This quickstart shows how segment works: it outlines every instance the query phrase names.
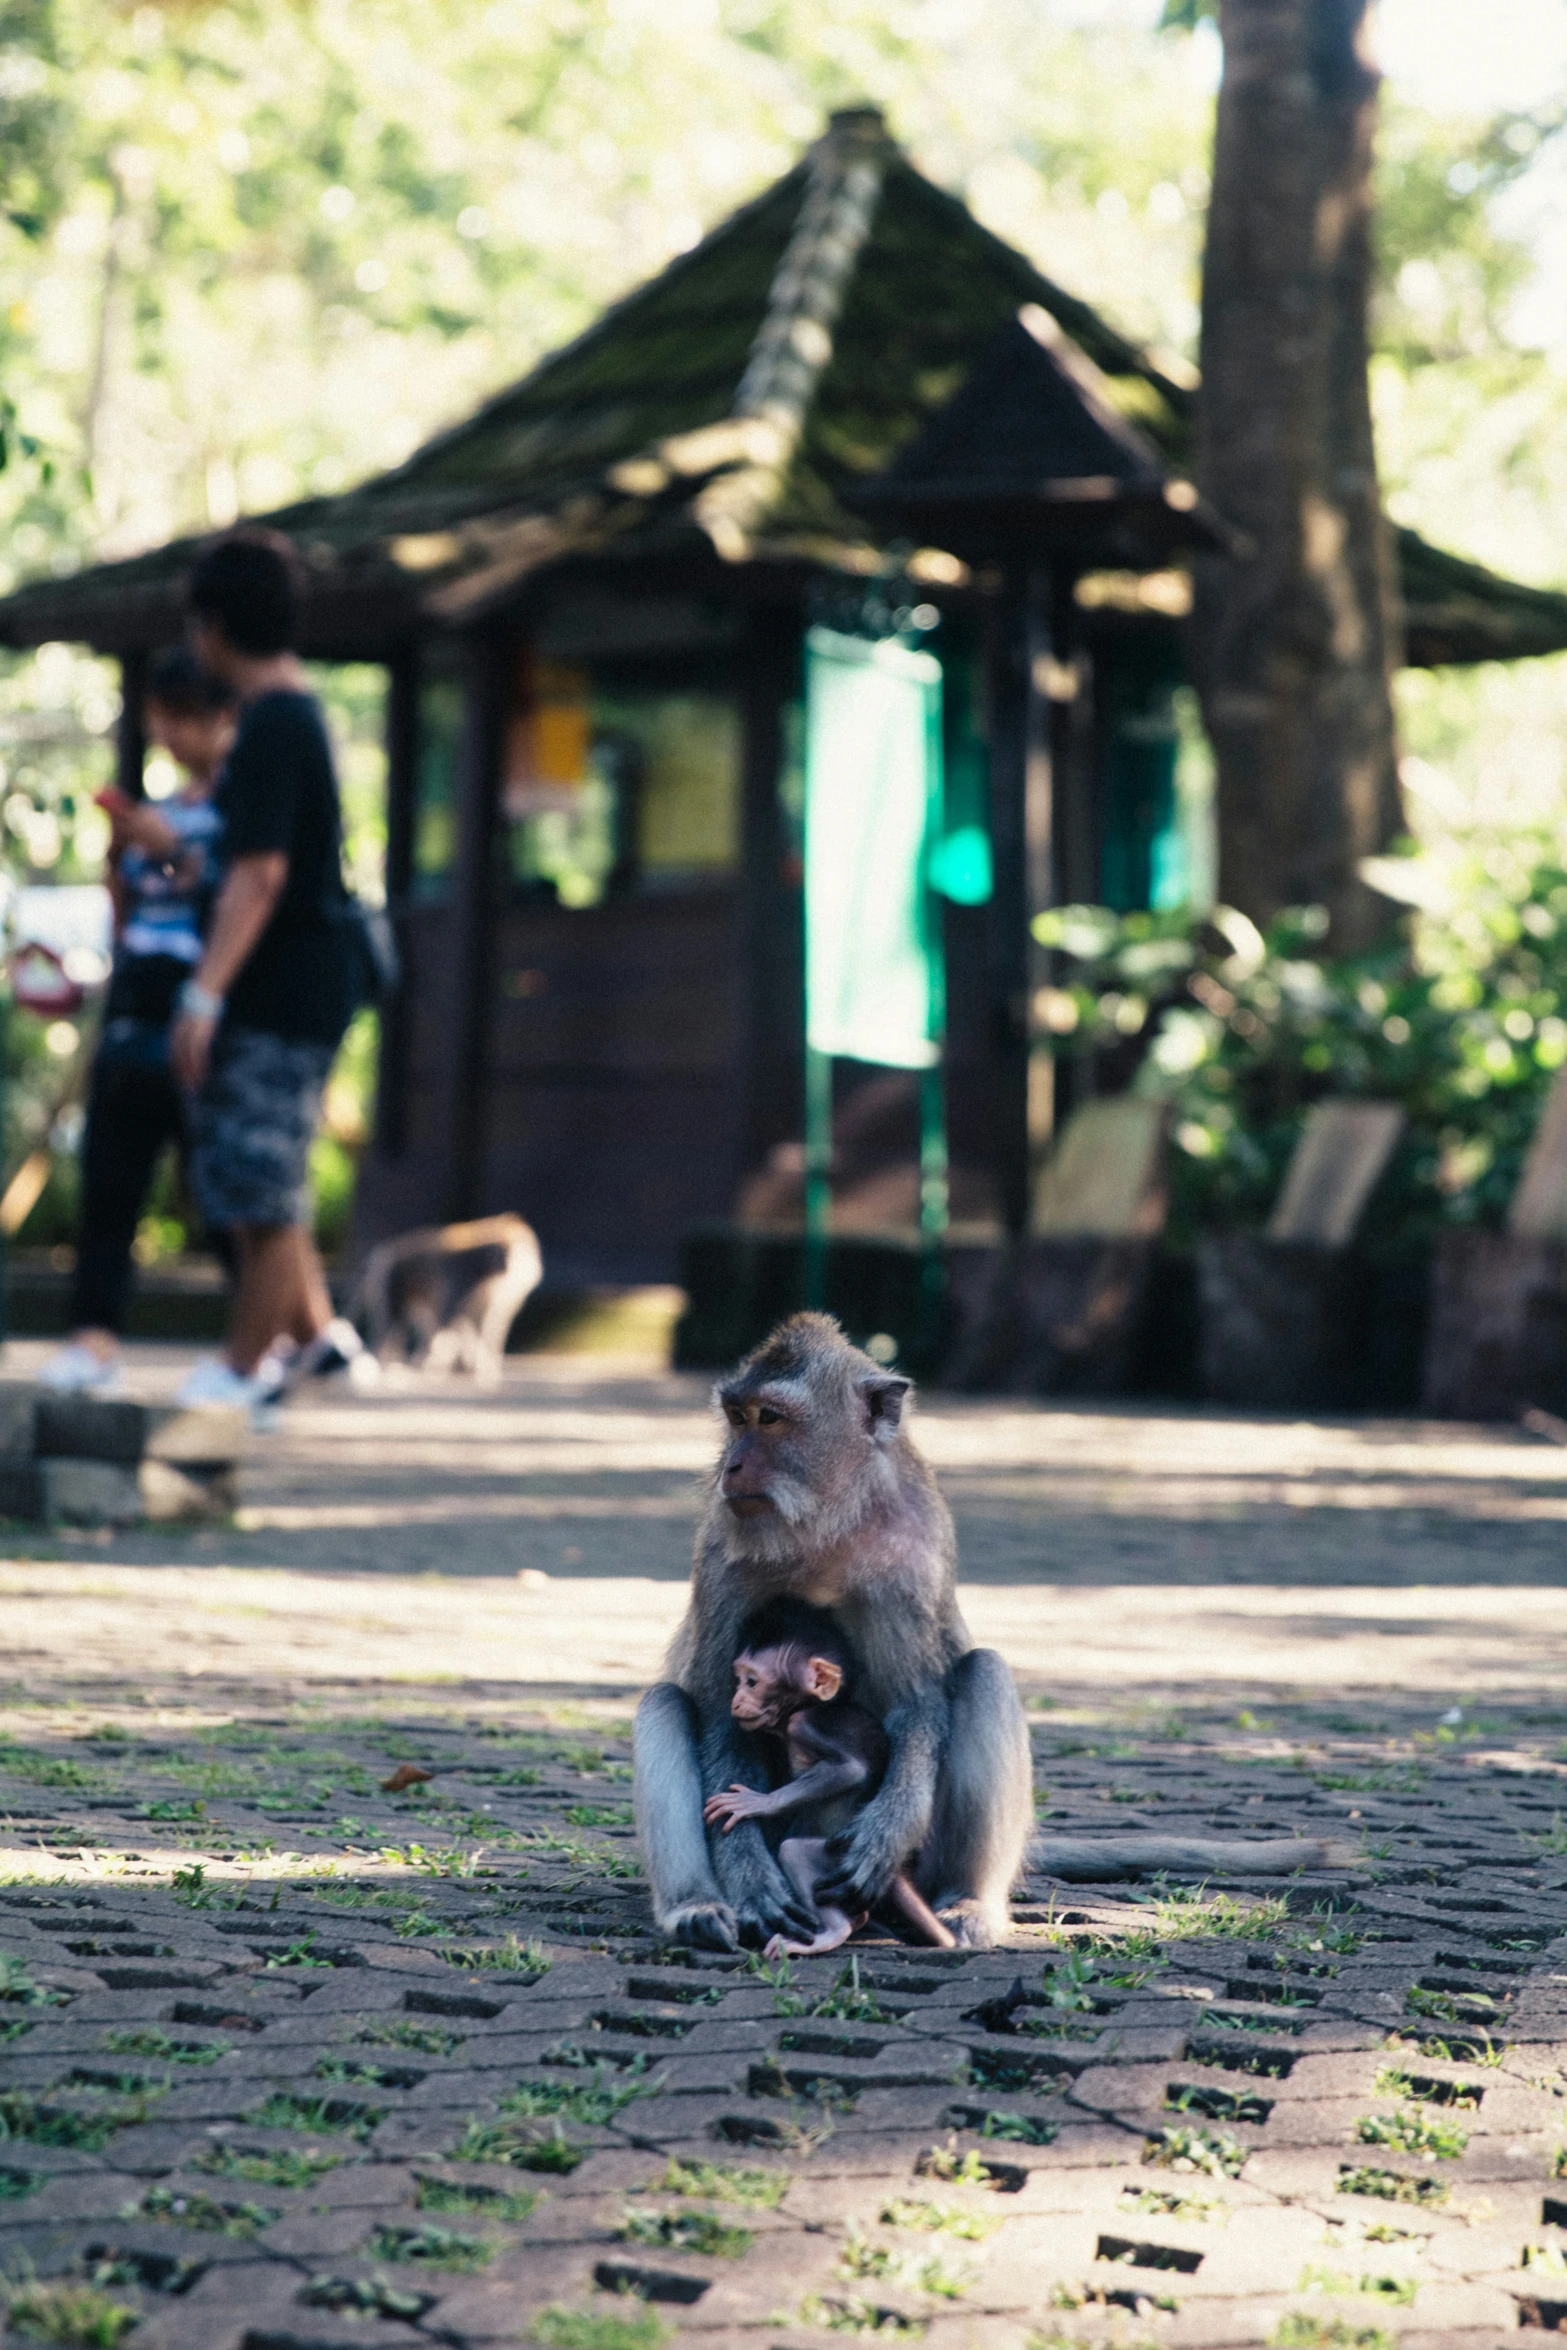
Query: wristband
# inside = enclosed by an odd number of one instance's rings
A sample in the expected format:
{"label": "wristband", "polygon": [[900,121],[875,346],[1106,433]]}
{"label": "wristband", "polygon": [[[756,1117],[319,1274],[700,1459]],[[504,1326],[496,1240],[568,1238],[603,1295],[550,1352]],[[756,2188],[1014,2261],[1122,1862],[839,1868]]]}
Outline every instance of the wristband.
{"label": "wristband", "polygon": [[225,999],[202,988],[193,977],[182,986],[179,998],[179,1011],[182,1016],[198,1020],[218,1020],[223,1012]]}

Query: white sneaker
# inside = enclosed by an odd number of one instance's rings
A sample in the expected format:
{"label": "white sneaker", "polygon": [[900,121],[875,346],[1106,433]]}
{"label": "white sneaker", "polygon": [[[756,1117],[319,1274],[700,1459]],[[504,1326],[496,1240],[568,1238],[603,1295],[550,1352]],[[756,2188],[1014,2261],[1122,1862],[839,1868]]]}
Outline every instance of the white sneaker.
{"label": "white sneaker", "polygon": [[306,1380],[330,1378],[345,1373],[352,1388],[360,1392],[378,1383],[380,1364],[366,1348],[356,1329],[345,1317],[335,1316],[316,1338],[298,1350],[285,1367],[285,1391],[292,1392]]}
{"label": "white sneaker", "polygon": [[196,1363],[176,1394],[175,1404],[186,1407],[208,1405],[224,1406],[244,1410],[257,1430],[270,1430],[278,1424],[276,1400],[255,1377],[240,1375],[223,1357],[206,1357]]}
{"label": "white sneaker", "polygon": [[123,1368],[118,1356],[105,1361],[81,1343],[70,1342],[46,1361],[38,1374],[38,1384],[57,1395],[86,1395],[106,1400],[123,1397],[127,1391]]}

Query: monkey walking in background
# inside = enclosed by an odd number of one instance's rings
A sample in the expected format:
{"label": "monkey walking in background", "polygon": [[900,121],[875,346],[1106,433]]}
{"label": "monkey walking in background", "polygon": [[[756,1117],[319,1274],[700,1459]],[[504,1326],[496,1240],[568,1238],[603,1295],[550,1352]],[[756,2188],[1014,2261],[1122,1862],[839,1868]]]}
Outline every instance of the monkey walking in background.
{"label": "monkey walking in background", "polygon": [[882,1901],[910,1860],[917,1889],[961,1946],[987,1947],[1009,1929],[1009,1896],[1032,1826],[1031,1759],[1022,1708],[1002,1658],[973,1646],[956,1605],[952,1519],[903,1423],[912,1383],[851,1346],[830,1317],[801,1313],[785,1323],[715,1391],[728,1428],[699,1532],[689,1610],[671,1648],[666,1679],[641,1700],[635,1730],[637,1824],[658,1927],[667,1936],[710,1949],[815,1937],[816,1913],[774,1858],[754,1818],[710,1828],[703,1814],[709,1798],[735,1786],[768,1793],[767,1748],[730,1711],[742,1625],[771,1600],[798,1599],[832,1611],[858,1663],[858,1702],[884,1726],[889,1752],[879,1787],[828,1845],[828,1876],[813,1879],[813,1901],[856,1916]]}
{"label": "monkey walking in background", "polygon": [[[746,1626],[736,1663],[731,1715],[746,1730],[784,1745],[790,1776],[786,1783],[764,1794],[739,1784],[708,1797],[703,1817],[728,1835],[740,1820],[773,1820],[800,1813],[810,1833],[790,1835],[779,1844],[778,1859],[788,1880],[820,1919],[813,1939],[795,1942],[776,1934],[766,1946],[766,1957],[818,1955],[840,1946],[869,1914],[853,1914],[819,1897],[820,1885],[836,1873],[828,1858],[828,1838],[846,1826],[858,1806],[874,1794],[885,1771],[889,1748],[883,1725],[850,1698],[850,1652],[829,1615],[800,1605],[766,1610]],[[955,1939],[901,1870],[886,1889],[885,1903],[899,1912],[921,1939],[942,1948],[953,1948]]]}

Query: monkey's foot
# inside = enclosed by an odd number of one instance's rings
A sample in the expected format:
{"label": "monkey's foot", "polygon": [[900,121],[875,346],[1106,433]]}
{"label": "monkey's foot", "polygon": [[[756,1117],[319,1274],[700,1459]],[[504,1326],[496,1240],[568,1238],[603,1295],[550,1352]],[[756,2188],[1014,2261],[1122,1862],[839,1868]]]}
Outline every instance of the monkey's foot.
{"label": "monkey's foot", "polygon": [[658,1924],[664,1938],[695,1948],[729,1952],[739,1948],[739,1930],[735,1912],[722,1901],[691,1902],[668,1913]]}
{"label": "monkey's foot", "polygon": [[994,1947],[1003,1940],[1011,1925],[1010,1914],[1005,1904],[986,1903],[973,1896],[958,1897],[938,1897],[932,1905],[937,1916],[953,1935],[955,1944],[959,1948],[980,1950]]}
{"label": "monkey's foot", "polygon": [[763,1955],[769,1962],[792,1956],[822,1955],[839,1947],[865,1922],[867,1912],[853,1919],[836,1914],[812,1940],[792,1941],[780,1934],[774,1935],[765,1946]]}

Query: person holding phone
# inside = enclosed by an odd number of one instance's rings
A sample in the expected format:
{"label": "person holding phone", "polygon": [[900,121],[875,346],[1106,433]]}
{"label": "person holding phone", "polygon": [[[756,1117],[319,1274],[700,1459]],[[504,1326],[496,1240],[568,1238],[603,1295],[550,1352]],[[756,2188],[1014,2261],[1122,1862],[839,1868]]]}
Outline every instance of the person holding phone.
{"label": "person holding phone", "polygon": [[108,879],[115,919],[114,960],[89,1087],[83,1142],[72,1338],[43,1365],[40,1382],[55,1392],[114,1396],[125,1390],[119,1343],[131,1280],[133,1244],[159,1158],[168,1144],[188,1163],[192,1138],[189,1100],[170,1067],[170,1030],[181,990],[202,959],[204,930],[216,881],[221,819],[212,796],[236,729],[237,696],[182,646],[161,653],[150,667],[144,712],[147,735],[185,771],[181,790],[159,802],[136,801],[113,787],[95,795],[111,821]]}

